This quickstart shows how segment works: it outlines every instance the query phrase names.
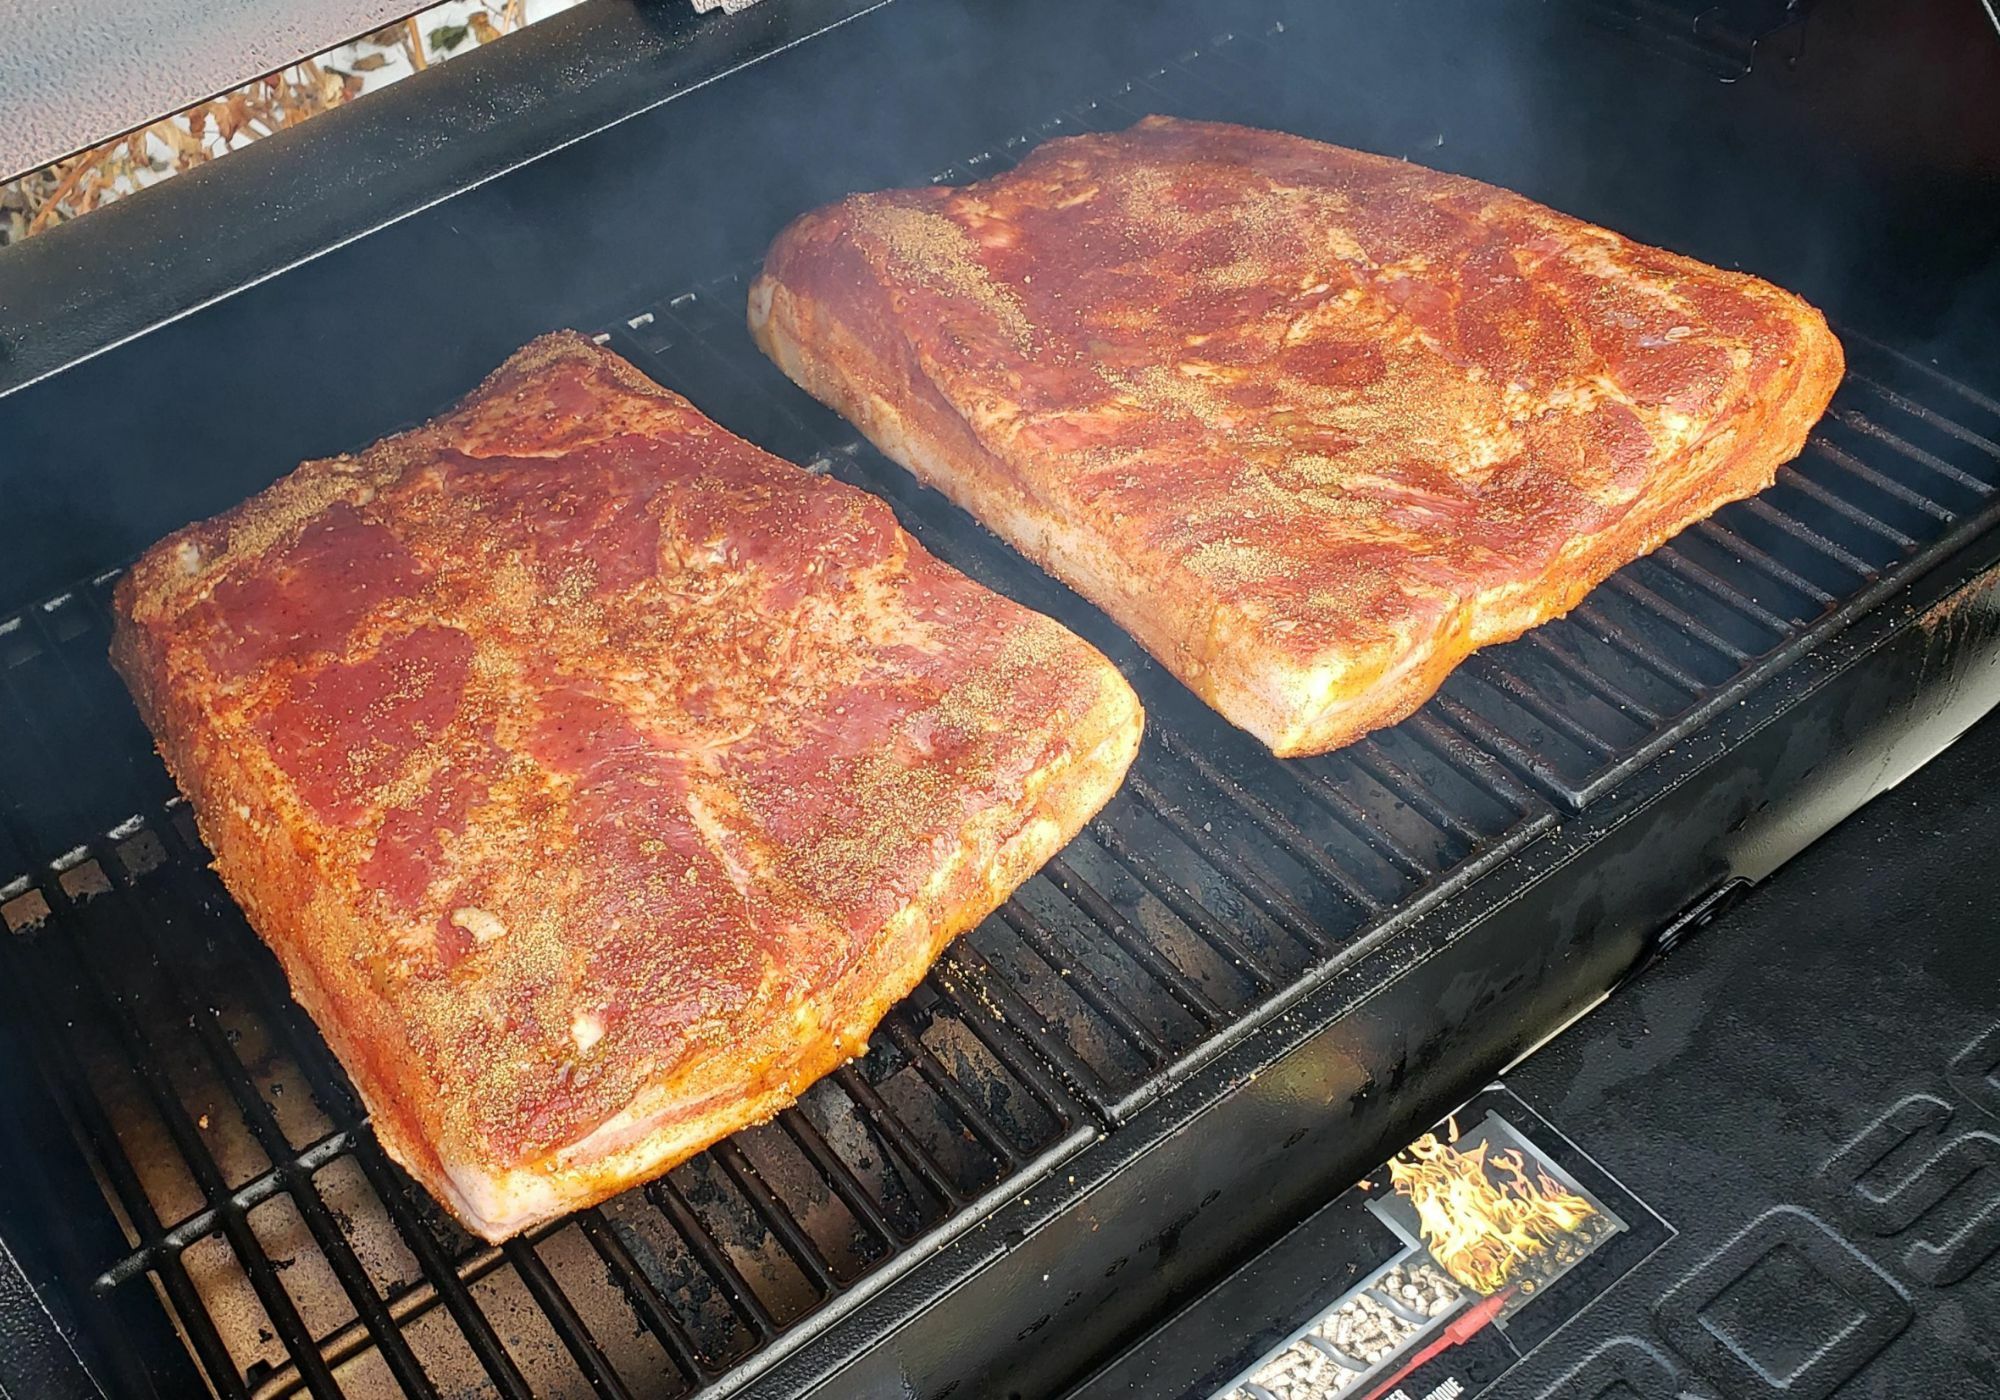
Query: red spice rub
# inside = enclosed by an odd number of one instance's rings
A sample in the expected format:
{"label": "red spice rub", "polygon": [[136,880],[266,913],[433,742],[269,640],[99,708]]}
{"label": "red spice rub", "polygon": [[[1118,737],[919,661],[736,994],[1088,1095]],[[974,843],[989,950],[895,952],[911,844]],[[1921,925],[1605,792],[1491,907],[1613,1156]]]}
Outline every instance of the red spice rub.
{"label": "red spice rub", "polygon": [[857,196],[799,218],[777,240],[749,300],[752,332],[789,375],[850,417],[886,451],[1106,610],[1197,694],[1283,755],[1322,752],[1412,712],[1468,652],[1563,613],[1604,576],[1725,502],[1761,489],[1799,449],[1842,374],[1842,352],[1817,311],[1770,284],[1642,245],[1478,182],[1278,133],[1153,117],[1122,133],[1052,140],[1010,171],[973,185]]}
{"label": "red spice rub", "polygon": [[765,455],[584,339],[563,334],[524,348],[449,416],[354,456],[308,463],[243,506],[163,540],[119,584],[114,658],[194,809],[223,876],[357,1083],[385,1146],[474,1230],[495,1240],[663,1170],[728,1132],[769,1115],[862,1045],[885,1009],[914,985],[949,938],[986,914],[1110,797],[1136,747],[1141,717],[1131,690],[1103,658],[1063,629],[956,574],[926,553],[873,497]]}

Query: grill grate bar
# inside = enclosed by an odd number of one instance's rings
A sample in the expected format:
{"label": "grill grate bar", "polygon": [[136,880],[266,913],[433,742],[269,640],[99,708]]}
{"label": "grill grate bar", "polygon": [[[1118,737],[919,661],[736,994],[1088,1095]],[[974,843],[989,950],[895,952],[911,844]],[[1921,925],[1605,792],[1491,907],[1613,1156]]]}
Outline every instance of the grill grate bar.
{"label": "grill grate bar", "polygon": [[[27,988],[15,1007],[24,1015],[32,1030],[31,1042],[49,1080],[58,1085],[89,1142],[93,1159],[101,1166],[130,1225],[144,1237],[158,1236],[162,1229],[150,1199],[125,1152],[66,1036],[59,1030],[49,1009],[52,999],[43,990],[58,981],[54,971],[37,965],[52,960],[43,944],[44,932],[33,932],[12,940],[26,975],[7,979],[9,988]],[[228,1400],[247,1400],[248,1394],[227,1347],[175,1250],[161,1258],[154,1270],[210,1384]]]}
{"label": "grill grate bar", "polygon": [[1956,514],[1933,499],[1913,490],[1875,470],[1838,445],[1816,434],[1811,441],[1811,450],[1846,473],[1863,481],[1872,487],[1943,524],[1948,524],[1956,518]]}
{"label": "grill grate bar", "polygon": [[1829,413],[1836,421],[1856,432],[1881,443],[1890,450],[1934,474],[1983,498],[1991,496],[1995,489],[1994,484],[1976,477],[1917,445],[1858,411],[1836,406]]}
{"label": "grill grate bar", "polygon": [[1607,586],[1643,608],[1665,619],[1681,632],[1741,667],[1752,659],[1752,655],[1676,604],[1665,598],[1639,580],[1629,571],[1621,571],[1607,580]]}
{"label": "grill grate bar", "polygon": [[1484,789],[1497,795],[1516,811],[1524,814],[1530,811],[1534,803],[1533,794],[1490,756],[1470,746],[1430,713],[1430,705],[1403,723],[1402,730],[1428,751]]}
{"label": "grill grate bar", "polygon": [[1781,484],[1789,486],[1847,521],[1895,546],[1900,552],[1915,548],[1915,539],[1897,528],[1882,521],[1836,494],[1826,486],[1798,471],[1791,471],[1781,478]]}
{"label": "grill grate bar", "polygon": [[1699,532],[1712,543],[1774,580],[1803,595],[1822,608],[1831,607],[1839,601],[1836,595],[1823,588],[1711,517],[1695,524],[1692,529]]}
{"label": "grill grate bar", "polygon": [[1341,751],[1340,756],[1380,783],[1400,800],[1407,803],[1430,823],[1450,835],[1469,844],[1476,844],[1483,838],[1477,830],[1433,798],[1426,784],[1387,753],[1381,745],[1370,740],[1364,740]]}
{"label": "grill grate bar", "polygon": [[[229,1206],[246,1214],[264,1201],[289,1189],[290,1181],[299,1175],[308,1175],[351,1151],[359,1131],[352,1127],[336,1129],[280,1163],[250,1179],[228,1197]],[[201,1208],[145,1240],[140,1247],[101,1273],[92,1284],[101,1293],[119,1287],[217,1229],[223,1208],[212,1205]]]}
{"label": "grill grate bar", "polygon": [[[1016,992],[1005,977],[965,937],[956,941],[934,967],[934,978],[944,996],[961,1009],[977,1003],[991,1007],[1015,1033],[1041,1054],[1102,1119],[1106,1105],[1096,1091],[1097,1078],[1062,1038],[1052,1033],[1043,1018]],[[974,1016],[968,1022],[977,1030],[983,1018]],[[950,1199],[944,1189],[934,1187],[941,1199]]]}
{"label": "grill grate bar", "polygon": [[587,1325],[531,1243],[518,1236],[499,1247],[504,1257],[554,1326],[557,1335],[601,1400],[633,1400],[633,1396],[593,1337]]}
{"label": "grill grate bar", "polygon": [[1452,695],[1441,692],[1428,704],[1455,727],[1553,795],[1562,795],[1563,786],[1560,774],[1545,764],[1539,756]]}
{"label": "grill grate bar", "polygon": [[1334,862],[1291,821],[1271,804],[1216,767],[1210,759],[1171,734],[1162,736],[1161,747],[1200,777],[1208,785],[1252,818],[1288,855],[1319,876],[1367,915],[1379,916],[1388,906],[1354,875]]}
{"label": "grill grate bar", "polygon": [[1739,614],[1749,618],[1776,635],[1782,636],[1791,630],[1792,624],[1673,546],[1671,542],[1659,549],[1649,558]]}
{"label": "grill grate bar", "polygon": [[[1850,370],[1848,379],[1872,392],[1897,409],[1923,422],[1928,426],[2000,460],[2000,444],[1867,375]],[[1982,402],[1982,396],[1975,395],[1966,387],[1948,379],[1940,378],[1941,382],[1964,394],[1972,396],[1975,402]],[[2000,411],[1989,407],[1989,411]]]}
{"label": "grill grate bar", "polygon": [[1299,910],[1288,891],[1258,871],[1251,869],[1221,844],[1204,840],[1185,813],[1156,789],[1148,775],[1138,771],[1136,766],[1127,776],[1125,790],[1142,807],[1231,880],[1238,888],[1250,894],[1259,907],[1289,933],[1320,954],[1330,951],[1334,945],[1327,935]]}
{"label": "grill grate bar", "polygon": [[1518,641],[1543,655],[1568,678],[1590,693],[1614,707],[1632,714],[1648,724],[1657,724],[1663,717],[1657,710],[1601,674],[1594,668],[1580,664],[1552,642],[1548,629],[1537,627],[1524,634]]}
{"label": "grill grate bar", "polygon": [[1153,946],[1152,941],[1087,881],[1081,878],[1059,854],[1044,865],[1043,875],[1079,907],[1204,1026],[1211,1029],[1227,1018],[1224,1012],[1194,982]]}
{"label": "grill grate bar", "polygon": [[1616,750],[1611,744],[1559,706],[1548,703],[1522,678],[1484,654],[1476,653],[1468,661],[1467,676],[1502,694],[1527,713],[1558,731],[1600,758],[1609,758]]}
{"label": "grill grate bar", "polygon": [[[139,895],[125,894],[125,901],[141,910],[134,921],[177,1010],[188,1021],[261,1148],[271,1160],[282,1164],[276,1169],[291,1200],[398,1383],[411,1395],[430,1396],[437,1393],[339,1227],[335,1224],[309,1173],[300,1173],[290,1159],[295,1155],[272,1110],[227,1042],[215,1008],[191,994],[177,968],[179,960],[160,944],[159,929],[171,916]],[[224,1210],[236,1210],[232,1202]]]}
{"label": "grill grate bar", "polygon": [[818,1300],[824,1300],[835,1288],[834,1274],[809,1236],[802,1230],[733,1139],[726,1139],[709,1149],[709,1155],[751,1206],[754,1212],[809,1281]]}
{"label": "grill grate bar", "polygon": [[417,1261],[424,1278],[456,1324],[488,1377],[508,1400],[532,1400],[532,1390],[466,1284],[473,1271],[467,1267],[464,1278],[417,1218],[405,1185],[392,1177],[390,1162],[371,1133],[357,1141],[354,1157],[397,1229],[398,1235]]}
{"label": "grill grate bar", "polygon": [[892,1013],[883,1023],[891,1039],[915,1065],[920,1075],[946,1102],[979,1142],[998,1159],[1006,1171],[1010,1172],[1020,1165],[1022,1155],[1007,1136],[972,1099],[898,1013]]}
{"label": "grill grate bar", "polygon": [[1128,1011],[1091,969],[1076,960],[1067,958],[1037,921],[1009,902],[997,911],[1002,922],[1073,988],[1077,995],[1096,1011],[1136,1050],[1156,1068],[1167,1061],[1167,1046]]}
{"label": "grill grate bar", "polygon": [[[163,1062],[121,1000],[98,979],[93,966],[79,970],[72,962],[66,971],[46,970],[52,984],[65,988],[70,1002],[88,999],[97,1008],[89,1021],[110,1027],[124,1050],[124,1064],[140,1085],[203,1195],[217,1205],[218,1224],[272,1324],[315,1395],[338,1393],[330,1372],[247,1223],[247,1212],[231,1208],[228,1189],[161,1068]],[[178,1304],[185,1302],[194,1309],[187,1316],[206,1365],[220,1365],[210,1378],[228,1394],[245,1394],[243,1380],[176,1254],[162,1277]],[[127,1217],[144,1220],[151,1233],[158,1233],[159,1225],[144,1191],[130,1171],[115,1132],[101,1142],[99,1160],[126,1168],[117,1174],[132,1181],[142,1208]],[[43,890],[52,916],[64,935],[75,941],[80,913],[60,890]]]}
{"label": "grill grate bar", "polygon": [[1246,972],[1261,993],[1267,993],[1278,986],[1277,974],[1245,943],[1209,914],[1196,897],[1158,869],[1155,864],[1114,829],[1100,821],[1093,821],[1087,830],[1093,842],[1171,911],[1180,921],[1224,957],[1226,961]]}
{"label": "grill grate bar", "polygon": [[[978,1040],[1001,1064],[1009,1066],[1020,1084],[1051,1119],[1066,1128],[1073,1125],[1078,1114],[1070,1099],[1044,1066],[1055,1065],[1059,1073],[1066,1073],[1054,1058],[1038,1055],[1017,1014],[1009,1015],[1002,1005],[992,1005],[988,1014],[974,1014],[966,996],[947,985],[943,978],[932,978],[928,984]],[[994,1001],[1004,1001],[1012,992],[1003,983],[988,978],[990,984],[980,990],[1000,992]],[[940,971],[950,968],[946,959],[935,965]]]}
{"label": "grill grate bar", "polygon": [[1415,853],[1379,824],[1352,799],[1331,776],[1323,772],[1310,772],[1287,764],[1286,775],[1300,780],[1300,786],[1318,801],[1319,805],[1360,841],[1407,876],[1421,882],[1436,874],[1435,863]]}
{"label": "grill grate bar", "polygon": [[646,1198],[672,1225],[709,1275],[721,1282],[735,1312],[761,1344],[781,1330],[768,1309],[706,1228],[669,1175],[658,1178],[642,1187]]}
{"label": "grill grate bar", "polygon": [[267,1255],[248,1226],[247,1217],[228,1206],[229,1188],[201,1140],[163,1069],[164,1060],[122,1000],[102,984],[89,959],[77,959],[71,965],[70,987],[92,1005],[91,1021],[112,1028],[151,1105],[203,1194],[218,1206],[222,1231],[279,1337],[296,1364],[307,1387],[316,1396],[338,1397],[339,1388]]}
{"label": "grill grate bar", "polygon": [[[1912,372],[1990,415],[2000,419],[2000,401],[1971,385],[1952,378],[1936,366],[1847,326],[1841,326],[1840,334],[1844,342],[1861,345]],[[2000,457],[2000,444],[1996,444],[1994,456]],[[1849,379],[1859,378],[1850,368]]]}
{"label": "grill grate bar", "polygon": [[1875,577],[1879,571],[1876,567],[1839,544],[1778,508],[1761,496],[1748,498],[1740,504],[1746,512],[1769,524],[1813,551],[1832,560],[1861,580]]}
{"label": "grill grate bar", "polygon": [[792,1107],[781,1111],[775,1120],[783,1132],[817,1169],[833,1193],[872,1236],[877,1243],[891,1247],[905,1239],[892,1225],[872,1197],[826,1140],[809,1116]]}
{"label": "grill grate bar", "polygon": [[686,1380],[698,1384],[709,1374],[680,1324],[600,1209],[592,1207],[575,1216],[578,1226],[620,1286],[639,1319],[659,1343]]}
{"label": "grill grate bar", "polygon": [[1570,616],[1589,627],[1591,633],[1645,668],[1691,696],[1699,696],[1706,688],[1700,679],[1631,629],[1607,615],[1597,601],[1587,597],[1572,609]]}
{"label": "grill grate bar", "polygon": [[850,1065],[844,1065],[833,1072],[833,1077],[872,1119],[903,1160],[939,1203],[954,1211],[962,1202],[960,1195],[948,1178],[940,1171],[900,1117],[891,1112],[870,1083]]}

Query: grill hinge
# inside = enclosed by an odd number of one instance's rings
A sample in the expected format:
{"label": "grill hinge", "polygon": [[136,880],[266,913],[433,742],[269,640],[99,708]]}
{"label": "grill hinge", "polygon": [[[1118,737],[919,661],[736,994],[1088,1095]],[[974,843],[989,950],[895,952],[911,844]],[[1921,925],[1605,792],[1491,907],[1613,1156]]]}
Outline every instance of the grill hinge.
{"label": "grill hinge", "polygon": [[1596,997],[1575,1010],[1559,1024],[1517,1054],[1495,1076],[1502,1081],[1523,1063],[1603,1004],[1699,929],[1705,928],[1734,905],[1752,888],[1753,882],[1745,876],[1733,876],[1694,901],[1666,923],[1659,932],[1650,939],[1629,970]]}
{"label": "grill hinge", "polygon": [[1753,886],[1749,877],[1733,876],[1686,907],[1665,925],[1653,939],[1634,970],[1633,976],[1665,956],[1696,931],[1706,927],[1739,901]]}

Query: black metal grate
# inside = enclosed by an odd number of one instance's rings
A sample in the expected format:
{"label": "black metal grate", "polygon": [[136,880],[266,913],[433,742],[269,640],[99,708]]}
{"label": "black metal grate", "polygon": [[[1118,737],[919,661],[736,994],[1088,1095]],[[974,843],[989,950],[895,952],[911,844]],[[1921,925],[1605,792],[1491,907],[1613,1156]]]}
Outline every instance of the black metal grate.
{"label": "black metal grate", "polygon": [[[796,391],[747,343],[740,274],[636,310],[606,335],[615,348],[746,437],[882,494],[931,549],[972,575],[1062,619],[1109,653],[1139,684],[1153,722],[1125,789],[1077,842],[948,955],[875,1036],[867,1057],[817,1085],[798,1106],[641,1189],[496,1250],[465,1237],[381,1155],[343,1076],[217,881],[122,689],[105,664],[107,574],[0,624],[0,993],[95,1171],[127,1252],[93,1261],[100,1295],[153,1287],[209,1383],[221,1394],[692,1394],[789,1344],[1102,1131],[1114,1131],[1181,1071],[1295,998],[1367,936],[1462,883],[1607,787],[1985,519],[2000,483],[2000,405],[1849,332],[1854,372],[1806,454],[1765,496],[1724,510],[1597,590],[1571,617],[1469,662],[1413,720],[1323,758],[1279,764],[1181,690],[1107,621],[856,439],[852,429]],[[1259,39],[1224,40],[944,173],[953,180],[996,169],[1048,135],[1126,124],[1146,110],[1261,121]]]}

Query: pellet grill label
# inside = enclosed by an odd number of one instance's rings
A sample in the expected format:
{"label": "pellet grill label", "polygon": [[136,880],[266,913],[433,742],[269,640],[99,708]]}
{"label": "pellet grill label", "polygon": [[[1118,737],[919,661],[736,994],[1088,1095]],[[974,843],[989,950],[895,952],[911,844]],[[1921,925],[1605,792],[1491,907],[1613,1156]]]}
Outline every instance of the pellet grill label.
{"label": "pellet grill label", "polygon": [[1294,1336],[1217,1394],[1216,1400],[1456,1400],[1484,1391],[1547,1336],[1672,1235],[1665,1223],[1504,1089],[1488,1090],[1351,1189],[1362,1215],[1382,1231],[1380,1262],[1338,1298],[1305,1321]]}

